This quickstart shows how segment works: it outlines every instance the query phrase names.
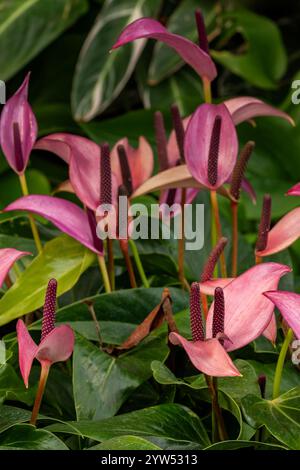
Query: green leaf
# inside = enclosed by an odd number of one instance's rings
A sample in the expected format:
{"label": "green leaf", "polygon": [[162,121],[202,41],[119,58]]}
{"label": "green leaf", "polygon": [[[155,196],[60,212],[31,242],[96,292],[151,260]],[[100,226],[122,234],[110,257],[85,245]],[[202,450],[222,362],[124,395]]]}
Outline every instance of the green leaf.
{"label": "green leaf", "polygon": [[246,418],[250,425],[257,428],[264,425],[271,434],[278,440],[291,449],[296,450],[300,450],[300,387],[297,387],[273,400],[264,400],[256,396],[250,395],[242,400],[243,411]]}
{"label": "green leaf", "polygon": [[72,105],[74,118],[79,121],[89,121],[108,107],[111,102],[116,98],[123,89],[131,75],[146,42],[136,42],[109,54],[110,50],[123,28],[129,23],[143,16],[155,16],[160,4],[160,0],[121,0],[114,2],[106,0],[100,13],[82,48],[77,65],[72,90]]}
{"label": "green leaf", "polygon": [[234,441],[227,440],[229,441],[224,441],[213,444],[204,449],[205,450],[234,450],[245,448],[253,448],[256,450],[267,450],[271,451],[276,450],[287,450],[287,448],[280,445],[253,441],[239,440],[232,440]]}
{"label": "green leaf", "polygon": [[[205,18],[206,28],[209,28],[215,16],[215,4],[209,0],[202,0],[200,4],[198,0],[186,0],[178,5],[168,20],[167,28],[170,32],[184,36],[194,42],[197,42],[198,37],[194,13],[196,9],[200,7],[204,17]],[[182,59],[172,50],[164,44],[160,42],[157,42],[154,47],[153,56],[149,69],[148,80],[150,84],[155,84],[161,81],[165,78],[171,75],[183,65]]]}
{"label": "green leaf", "polygon": [[148,85],[140,78],[139,82],[142,99],[146,109],[157,109],[169,111],[170,107],[174,102],[178,105],[181,115],[186,116],[192,113],[195,108],[195,97],[198,97],[199,105],[202,100],[202,87],[200,77],[191,69],[185,68],[177,73],[155,86]]}
{"label": "green leaf", "polygon": [[[1,206],[5,206],[12,202],[23,195],[20,186],[19,177],[14,173],[10,172],[2,175],[0,177],[1,192],[0,201]],[[49,195],[51,191],[51,188],[48,180],[44,174],[34,169],[29,169],[26,173],[26,177],[28,185],[29,193],[34,194],[42,194]],[[11,213],[10,219],[12,215]]]}
{"label": "green leaf", "polygon": [[11,406],[4,405],[0,405],[0,433],[2,433],[16,424],[24,422],[29,421],[31,416],[31,412],[23,409]]}
{"label": "green leaf", "polygon": [[165,404],[136,411],[100,421],[82,421],[50,425],[47,429],[53,432],[73,434],[90,438],[99,441],[103,441],[120,436],[130,435],[142,437],[147,439],[163,448],[173,449],[198,448],[205,447],[210,445],[209,439],[203,426],[197,415],[190,410],[177,404]]}
{"label": "green leaf", "polygon": [[229,30],[225,33],[227,39],[237,33],[242,35],[246,43],[243,51],[234,53],[227,51],[211,51],[212,57],[218,62],[235,74],[245,79],[252,84],[263,89],[271,89],[275,88],[279,79],[284,75],[287,65],[287,59],[285,50],[279,29],[275,23],[268,18],[256,14],[246,10],[241,10],[224,14],[224,21],[226,26]]}
{"label": "green leaf", "polygon": [[35,392],[33,389],[27,390],[23,382],[16,373],[12,366],[9,364],[0,365],[0,403],[3,403],[5,400],[20,401],[28,405],[32,405],[34,400]]}
{"label": "green leaf", "polygon": [[0,341],[0,365],[2,365],[6,363],[6,349],[5,342],[1,340]]}
{"label": "green leaf", "polygon": [[[257,381],[257,375],[254,368],[246,361],[239,359],[233,362],[243,376],[241,377],[226,377],[218,379],[218,388],[231,396],[235,400],[239,402],[244,397],[250,393],[257,395],[261,395]],[[203,373],[195,377],[189,377],[184,379],[179,379],[163,364],[157,361],[153,361],[151,366],[155,380],[161,384],[168,385],[173,384],[180,385],[184,385],[192,389],[197,390],[207,388],[207,385]]]}
{"label": "green leaf", "polygon": [[[105,343],[118,345],[122,343],[145,318],[161,300],[162,288],[135,289],[115,291],[109,294],[102,294],[86,299],[86,303],[81,301],[67,306],[57,311],[57,324],[62,323],[68,323],[76,331],[90,340],[97,341],[98,339],[97,331],[88,306],[88,303],[93,305],[94,310],[100,329],[102,341]],[[172,306],[175,313],[181,311],[188,303],[188,295],[180,289],[175,288],[171,288]],[[41,323],[36,322],[31,328],[34,329],[40,329]]]}
{"label": "green leaf", "polygon": [[169,352],[165,340],[163,339],[149,337],[137,347],[117,357],[112,356],[102,351],[96,346],[82,337],[77,336],[73,357],[73,387],[76,412],[78,420],[91,419],[102,419],[114,416],[121,406],[135,389],[151,376],[150,363],[155,356],[158,360],[165,360]]}
{"label": "green leaf", "polygon": [[1,79],[7,80],[23,67],[44,48],[67,28],[75,22],[87,9],[87,4],[86,0],[53,0],[49,1],[41,0],[14,0],[13,2],[9,1],[2,2],[0,12],[0,37],[1,51],[0,58]]}
{"label": "green leaf", "polygon": [[88,123],[79,123],[81,127],[88,136],[97,143],[100,143],[107,140],[113,146],[118,140],[127,136],[131,144],[137,146],[139,134],[147,138],[149,142],[154,143],[153,122],[153,111],[147,110],[139,110],[137,111],[132,111],[121,116],[101,121],[95,121]]}
{"label": "green leaf", "polygon": [[0,448],[25,450],[68,450],[68,447],[56,436],[48,431],[34,428],[36,427],[29,425],[19,424],[12,427],[0,435]]}
{"label": "green leaf", "polygon": [[[251,360],[249,362],[255,370],[257,375],[258,376],[262,374],[266,376],[266,398],[272,398],[273,384],[275,373],[276,363],[263,363]],[[291,362],[286,362],[284,366],[281,383],[281,392],[287,392],[293,388],[300,387],[300,376],[299,371]]]}
{"label": "green leaf", "polygon": [[35,258],[25,271],[24,270],[15,283],[5,294],[0,301],[0,325],[3,325],[16,318],[33,311],[43,305],[45,292],[46,287],[50,278],[55,278],[58,282],[58,296],[74,287],[81,274],[94,262],[95,255],[70,237],[63,235],[46,243],[42,253]]}
{"label": "green leaf", "polygon": [[121,451],[128,450],[161,450],[161,448],[143,438],[129,435],[127,436],[116,437],[103,442],[103,443],[99,444],[88,449],[89,450],[123,450]]}

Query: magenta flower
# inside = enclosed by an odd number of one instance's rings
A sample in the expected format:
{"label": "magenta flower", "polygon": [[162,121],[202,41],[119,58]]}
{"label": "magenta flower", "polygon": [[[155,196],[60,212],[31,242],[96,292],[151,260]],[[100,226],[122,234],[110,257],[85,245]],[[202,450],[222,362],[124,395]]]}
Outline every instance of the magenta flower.
{"label": "magenta flower", "polygon": [[19,319],[17,323],[17,334],[19,349],[19,361],[20,369],[26,388],[28,388],[28,382],[33,360],[36,358],[41,364],[42,368],[49,369],[52,364],[57,362],[66,361],[72,354],[74,346],[74,334],[72,328],[66,324],[55,328],[55,318],[57,281],[52,278],[48,284],[44,305],[41,340],[38,346],[31,337],[22,319]]}
{"label": "magenta flower", "polygon": [[208,339],[205,335],[200,304],[200,289],[198,283],[193,283],[191,288],[190,301],[190,316],[192,335],[192,341],[187,340],[179,334],[174,332],[170,333],[169,338],[172,344],[177,345],[181,345],[184,349],[192,363],[199,371],[211,376],[219,377],[228,376],[239,376],[241,375],[233,363],[230,357],[227,353],[222,344],[224,333],[224,303],[222,303],[222,289],[216,289],[216,293],[219,298],[216,307],[214,317],[214,330],[212,335]]}
{"label": "magenta flower", "polygon": [[43,195],[29,195],[18,199],[3,209],[4,212],[15,211],[26,211],[34,213],[45,218],[51,222],[62,231],[78,241],[89,249],[97,254],[103,254],[103,243],[96,235],[96,220],[94,214],[90,211],[85,212],[75,204],[69,201],[55,197]]}
{"label": "magenta flower", "polygon": [[229,179],[234,167],[237,158],[238,150],[238,139],[233,121],[229,112],[224,104],[217,105],[207,104],[203,104],[194,112],[186,130],[184,146],[187,165],[193,177],[204,186],[210,189],[215,190]]}
{"label": "magenta flower", "polygon": [[31,255],[31,253],[17,250],[18,249],[10,248],[3,248],[5,249],[0,249],[0,287],[1,287],[6,277],[14,263],[20,258],[27,255]]}
{"label": "magenta flower", "polygon": [[212,60],[207,51],[191,41],[179,35],[171,33],[159,22],[150,18],[141,18],[126,26],[111,49],[115,49],[138,39],[144,38],[155,39],[164,43],[176,51],[179,56],[188,64],[191,66],[202,79],[206,78],[208,81],[212,81],[217,75],[217,70]]}
{"label": "magenta flower", "polygon": [[[276,339],[276,325],[275,316],[273,315],[274,307],[271,302],[265,302],[266,298],[262,294],[267,291],[277,289],[280,278],[292,270],[288,266],[275,263],[262,263],[249,269],[235,279],[218,279],[210,280],[200,284],[201,292],[211,295],[213,290],[218,284],[223,287],[225,302],[225,332],[232,342],[228,343],[225,340],[225,346],[229,351],[241,348],[263,334],[274,343]],[[210,335],[212,330],[213,316],[213,304],[209,311],[207,319],[207,330]]]}
{"label": "magenta flower", "polygon": [[300,339],[300,295],[292,292],[284,291],[270,291],[263,293],[267,298],[271,300],[281,313],[284,319],[288,324],[289,326],[294,332],[297,339]]}
{"label": "magenta flower", "polygon": [[300,183],[297,183],[297,184],[293,186],[293,187],[288,190],[286,194],[290,196],[300,196]]}
{"label": "magenta flower", "polygon": [[38,128],[35,116],[28,101],[28,87],[30,74],[28,73],[23,83],[14,95],[7,101],[2,110],[0,122],[0,137],[1,147],[9,165],[17,174],[22,175],[24,172],[28,163],[29,157],[37,137]]}
{"label": "magenta flower", "polygon": [[[58,133],[49,135],[41,139],[36,143],[35,148],[48,151],[56,154],[69,164],[69,176],[70,182],[61,187],[63,191],[66,187],[68,191],[73,190],[82,203],[95,212],[100,203],[101,189],[101,156],[100,147],[92,141],[86,138],[72,134],[62,133]],[[137,149],[133,148],[129,143],[127,138],[121,139],[116,143],[111,152],[112,184],[112,194],[113,202],[115,202],[117,195],[119,186],[123,184],[123,179],[124,175],[131,180],[132,190],[136,189],[152,175],[154,161],[152,149],[147,141],[144,137],[140,137],[139,141],[139,145]],[[119,156],[119,148],[124,149],[123,155]]]}

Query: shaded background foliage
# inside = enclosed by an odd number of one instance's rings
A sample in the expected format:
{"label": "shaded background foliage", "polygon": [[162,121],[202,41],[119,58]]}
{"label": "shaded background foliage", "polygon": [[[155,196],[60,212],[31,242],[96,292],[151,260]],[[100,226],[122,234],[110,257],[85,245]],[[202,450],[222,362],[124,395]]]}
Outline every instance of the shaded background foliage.
{"label": "shaded background foliage", "polygon": [[[283,195],[300,177],[300,107],[291,103],[291,82],[300,76],[300,55],[299,42],[300,8],[297,1],[239,0],[218,1],[202,0],[15,0],[0,0],[0,79],[6,81],[8,97],[17,89],[27,71],[31,69],[30,100],[39,123],[39,137],[54,132],[71,132],[86,136],[99,143],[107,140],[111,145],[126,135],[132,144],[137,144],[138,136],[143,135],[154,145],[153,114],[156,109],[163,111],[170,128],[169,108],[176,101],[183,115],[188,115],[203,101],[200,79],[169,49],[152,41],[131,45],[109,54],[109,50],[123,27],[133,19],[143,16],[155,16],[170,29],[197,41],[193,10],[199,6],[203,11],[210,40],[211,53],[218,67],[218,76],[213,85],[213,95],[216,101],[238,95],[256,96],[290,113],[296,121],[296,128],[274,118],[257,119],[256,128],[244,123],[238,127],[240,142],[255,140],[256,147],[248,168],[248,175],[257,192],[258,200],[256,207],[243,195],[240,213],[239,229],[241,233],[239,267],[243,270],[253,264],[251,245],[255,239],[263,193],[269,192],[273,199],[273,221],[298,204],[296,198],[287,198]],[[86,304],[75,302],[92,295],[104,342],[120,344],[159,301],[162,285],[176,285],[176,247],[171,241],[138,243],[139,249],[152,285],[151,291],[124,291],[113,293],[111,297],[99,295],[99,276],[94,256],[39,218],[39,232],[44,242],[56,238],[48,243],[42,256],[29,266],[30,260],[20,262],[21,269],[27,268],[14,290],[0,298],[0,314],[8,321],[42,306],[43,290],[49,277],[56,276],[60,285],[59,319],[72,325],[78,334],[73,361],[73,384],[69,365],[53,368],[42,411],[45,415],[66,420],[90,419],[86,427],[79,422],[71,428],[63,424],[55,424],[46,429],[34,430],[25,424],[34,395],[33,388],[26,392],[18,376],[16,347],[14,333],[6,336],[7,350],[0,362],[0,400],[8,402],[0,411],[0,432],[0,448],[19,446],[38,448],[76,448],[80,447],[111,448],[173,448],[201,448],[211,446],[205,428],[209,413],[207,392],[200,376],[181,383],[163,364],[168,354],[164,339],[165,330],[153,334],[136,349],[116,359],[99,350],[95,330]],[[245,378],[236,386],[232,379],[220,386],[226,417],[232,424],[230,439],[240,438],[240,444],[224,444],[223,448],[248,446],[257,426],[266,424],[271,435],[268,444],[299,449],[299,423],[291,411],[283,424],[292,429],[289,435],[274,426],[268,402],[260,415],[257,411],[257,374],[264,372],[271,383],[278,351],[263,340],[259,340],[236,355]],[[53,155],[34,150],[27,173],[30,193],[51,194],[67,177],[67,166]],[[0,214],[0,247],[14,247],[36,253],[27,222],[23,217]],[[18,180],[0,156],[0,206],[4,206],[21,195]],[[292,265],[294,273],[281,283],[286,288],[299,290],[300,260],[300,243],[296,242],[290,250],[271,258]],[[186,253],[186,275],[189,280],[196,280],[210,248],[206,247],[198,254]],[[275,411],[280,417],[280,408],[288,407],[292,388],[299,385],[299,374],[292,367],[285,371],[283,390],[287,394]],[[117,286],[126,289],[128,284],[121,256],[117,254]],[[179,312],[187,307],[187,298],[175,287],[173,293],[174,311]],[[191,375],[196,372],[179,356],[178,365],[179,375]],[[229,233],[230,216],[226,204],[221,204],[224,232]],[[189,331],[185,311],[176,317],[182,332]],[[14,322],[0,329],[2,334],[14,331]],[[209,210],[206,208],[206,237],[209,237]],[[206,195],[202,193],[197,201],[207,202]],[[173,402],[190,406],[190,412]],[[36,383],[37,368],[32,376],[32,384]],[[34,334],[41,328],[37,323],[32,329]],[[158,406],[150,413],[146,408],[152,405]],[[155,428],[158,418],[160,423],[159,435]],[[107,420],[99,426],[96,420]],[[132,411],[140,414],[122,415]]]}

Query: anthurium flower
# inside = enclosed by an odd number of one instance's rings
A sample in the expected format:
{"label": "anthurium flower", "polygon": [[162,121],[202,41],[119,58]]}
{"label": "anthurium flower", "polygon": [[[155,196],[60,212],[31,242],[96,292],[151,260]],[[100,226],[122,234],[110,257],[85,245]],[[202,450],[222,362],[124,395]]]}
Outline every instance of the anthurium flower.
{"label": "anthurium flower", "polygon": [[0,287],[1,287],[6,277],[14,263],[23,256],[30,255],[31,253],[23,251],[20,251],[16,249],[12,248],[3,248],[5,249],[0,249]]}
{"label": "anthurium flower", "polygon": [[292,292],[284,291],[270,291],[263,293],[267,298],[271,300],[281,313],[284,319],[288,324],[295,334],[298,340],[300,337],[300,295]]}
{"label": "anthurium flower", "polygon": [[224,335],[224,303],[222,309],[222,301],[217,303],[217,307],[214,318],[214,333],[209,337],[205,338],[205,334],[200,303],[200,289],[198,283],[193,283],[191,287],[190,302],[190,318],[192,334],[192,341],[189,341],[179,334],[175,332],[170,333],[169,338],[172,344],[179,345],[183,347],[192,363],[199,371],[211,376],[219,377],[230,376],[239,376],[241,375],[229,356],[221,343]]}
{"label": "anthurium flower", "polygon": [[[70,182],[66,187],[70,191],[72,187],[74,191],[83,204],[92,210],[96,210],[100,203],[100,195],[101,191],[100,184],[101,179],[100,148],[95,142],[83,137],[66,133],[55,133],[42,138],[35,144],[35,149],[46,150],[56,154],[69,164],[69,174]],[[122,184],[122,170],[126,166],[129,168],[133,191],[151,176],[153,169],[153,153],[148,141],[143,137],[139,137],[139,145],[137,149],[133,148],[129,143],[127,138],[123,138],[116,143],[111,152],[111,160],[113,192],[113,196],[116,197],[118,191],[118,187]],[[119,160],[118,149],[120,146],[124,147],[126,158],[122,162],[122,168]]]}
{"label": "anthurium flower", "polygon": [[217,73],[216,67],[208,53],[199,46],[186,38],[176,34],[170,33],[162,24],[155,20],[150,18],[141,18],[126,26],[111,49],[115,49],[120,47],[135,40],[143,38],[155,39],[164,43],[176,51],[179,56],[189,65],[193,68],[202,79],[207,78],[210,82],[216,77]]}
{"label": "anthurium flower", "polygon": [[[243,347],[251,342],[264,333],[272,320],[273,316],[274,306],[262,294],[267,291],[277,289],[278,284],[281,277],[291,271],[289,267],[285,265],[270,262],[257,265],[249,269],[226,285],[223,290],[225,302],[225,320],[224,327],[226,335],[230,338],[230,342],[225,340],[225,347],[229,352]],[[211,335],[213,324],[213,317],[214,305],[212,304],[209,311],[207,319],[207,334]]]}
{"label": "anthurium flower", "polygon": [[82,209],[72,202],[52,196],[40,195],[29,195],[18,199],[9,205],[3,210],[4,212],[13,211],[26,211],[34,213],[43,217],[51,222],[62,231],[78,241],[89,249],[98,254],[103,254],[103,243],[96,235],[96,223],[94,214],[86,213]]}
{"label": "anthurium flower", "polygon": [[193,177],[203,185],[208,188],[214,190],[219,187],[228,180],[232,172],[237,158],[238,150],[238,141],[234,123],[228,110],[224,104],[217,105],[209,104],[203,104],[194,112],[186,130],[184,146],[187,165]]}
{"label": "anthurium flower", "polygon": [[23,320],[19,319],[17,323],[17,334],[19,349],[19,361],[20,369],[26,388],[28,387],[28,381],[33,361],[35,358],[41,363],[42,367],[50,367],[53,363],[67,360],[72,354],[74,346],[74,334],[72,328],[66,324],[55,328],[55,320],[56,300],[57,282],[55,279],[51,279],[48,284],[45,299],[42,324],[41,339],[39,346],[34,342],[29,333]]}
{"label": "anthurium flower", "polygon": [[2,110],[0,122],[0,137],[1,147],[9,165],[17,174],[22,175],[24,172],[28,163],[29,157],[37,137],[38,128],[35,116],[28,101],[28,87],[30,74],[27,74],[25,80],[15,94],[7,101]]}
{"label": "anthurium flower", "polygon": [[299,238],[300,234],[300,207],[297,207],[282,217],[271,229],[268,233],[266,247],[262,250],[256,250],[256,255],[260,257],[268,256],[279,252],[285,249],[291,245]]}
{"label": "anthurium flower", "polygon": [[293,187],[288,190],[286,194],[290,196],[300,196],[300,183],[297,183],[297,184],[293,186]]}

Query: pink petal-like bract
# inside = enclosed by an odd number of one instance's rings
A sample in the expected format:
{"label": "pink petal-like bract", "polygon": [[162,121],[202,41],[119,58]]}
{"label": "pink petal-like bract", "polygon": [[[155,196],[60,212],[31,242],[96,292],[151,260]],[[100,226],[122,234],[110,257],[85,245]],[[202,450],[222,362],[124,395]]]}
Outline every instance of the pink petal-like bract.
{"label": "pink petal-like bract", "polygon": [[[225,346],[228,351],[239,349],[253,341],[262,334],[269,324],[272,318],[274,306],[266,297],[262,295],[265,291],[277,289],[280,278],[291,270],[288,266],[276,263],[262,263],[251,268],[236,278],[224,288],[225,310],[225,321],[224,332],[231,341],[225,341]],[[208,338],[212,337],[212,325],[214,304],[212,304],[208,314],[206,328]]]}
{"label": "pink petal-like bract", "polygon": [[290,327],[294,332],[297,339],[300,339],[300,295],[292,292],[284,291],[270,291],[263,294],[272,301],[279,310],[283,317]]}
{"label": "pink petal-like bract", "polygon": [[286,113],[256,98],[247,96],[241,96],[243,97],[238,97],[227,100],[224,103],[228,109],[230,113],[235,124],[236,125],[240,124],[240,123],[254,118],[263,116],[266,117],[279,117],[287,121],[294,126],[294,120]]}
{"label": "pink petal-like bract", "polygon": [[[199,182],[209,189],[216,189],[229,179],[237,159],[238,149],[238,141],[235,127],[229,112],[224,104],[217,105],[207,104],[203,104],[198,107],[192,116],[187,128],[185,136],[185,156],[187,165],[193,177]],[[212,135],[215,119],[219,116],[221,119],[221,126],[217,166],[216,183],[212,185],[209,181],[208,172],[209,155]]]}
{"label": "pink petal-like bract", "polygon": [[4,209],[4,212],[13,211],[26,211],[34,213],[43,217],[51,222],[62,231],[78,241],[89,249],[98,254],[103,254],[103,242],[93,234],[90,226],[87,214],[77,205],[69,201],[51,196],[41,195],[30,195],[28,196],[22,197],[10,204]]}
{"label": "pink petal-like bract", "polygon": [[71,355],[73,351],[75,338],[74,337],[74,333],[71,327],[67,325],[62,325],[57,327],[56,327],[41,341],[39,345],[35,356],[41,363],[46,362],[52,364],[56,362],[66,361]]}
{"label": "pink petal-like bract", "polygon": [[4,281],[6,276],[15,262],[20,258],[27,255],[29,255],[32,253],[16,250],[18,249],[10,248],[2,248],[4,249],[0,249],[0,287],[1,287]]}
{"label": "pink petal-like bract", "polygon": [[293,186],[293,187],[288,190],[286,194],[290,196],[300,196],[300,183],[297,183],[297,184]]}
{"label": "pink petal-like bract", "polygon": [[194,341],[196,342],[189,341],[177,333],[173,332],[169,335],[170,342],[175,345],[181,345],[184,349],[195,368],[207,375],[218,377],[234,376],[238,376],[242,375],[234,365],[230,357],[220,343],[218,339],[215,338],[203,341]]}
{"label": "pink petal-like bract", "polygon": [[201,293],[206,294],[204,295],[209,295],[213,296],[215,291],[216,287],[220,287],[224,289],[227,285],[231,283],[235,278],[217,278],[202,282],[200,283],[200,287]]}
{"label": "pink petal-like bract", "polygon": [[144,38],[148,38],[155,39],[164,43],[175,50],[187,64],[189,64],[202,78],[206,77],[210,82],[217,76],[217,70],[210,56],[205,52],[196,44],[182,36],[175,34],[169,32],[162,24],[155,20],[150,18],[141,18],[126,26],[120,35],[117,41],[111,49],[115,49],[137,39]]}
{"label": "pink petal-like bract", "polygon": [[116,178],[118,186],[123,184],[122,176],[117,149],[119,145],[123,145],[125,149],[131,174],[133,190],[135,190],[144,182],[151,177],[154,165],[154,158],[152,149],[148,142],[144,137],[140,137],[139,140],[138,148],[133,148],[129,143],[127,138],[123,138],[116,143],[111,152],[111,165],[112,171]]}
{"label": "pink petal-like bract", "polygon": [[272,228],[268,234],[268,239],[266,248],[264,250],[256,252],[258,256],[262,257],[271,255],[279,252],[285,249],[294,243],[300,236],[300,207],[297,207],[282,217]]}
{"label": "pink petal-like bract", "polygon": [[35,148],[49,151],[56,154],[69,164],[69,175],[70,181],[78,198],[88,207],[95,211],[100,202],[100,149],[98,145],[92,141],[84,137],[66,133],[55,133],[47,136],[41,139],[36,143]]}
{"label": "pink petal-like bract", "polygon": [[[6,158],[8,163],[15,172],[19,174],[23,174],[28,163],[29,157],[37,137],[38,128],[35,116],[28,102],[28,87],[30,74],[28,74],[20,87],[14,95],[7,101],[2,110],[0,122],[0,139],[2,150]],[[16,125],[19,136],[19,145],[16,145],[16,137],[14,131]]]}
{"label": "pink petal-like bract", "polygon": [[276,341],[277,333],[277,328],[276,317],[274,313],[273,313],[269,324],[266,328],[263,333],[263,336],[270,341],[274,345]]}
{"label": "pink petal-like bract", "polygon": [[28,388],[28,381],[33,361],[35,357],[38,347],[32,339],[23,321],[20,318],[17,323],[17,335],[19,351],[19,363],[21,374],[23,378],[26,388]]}

